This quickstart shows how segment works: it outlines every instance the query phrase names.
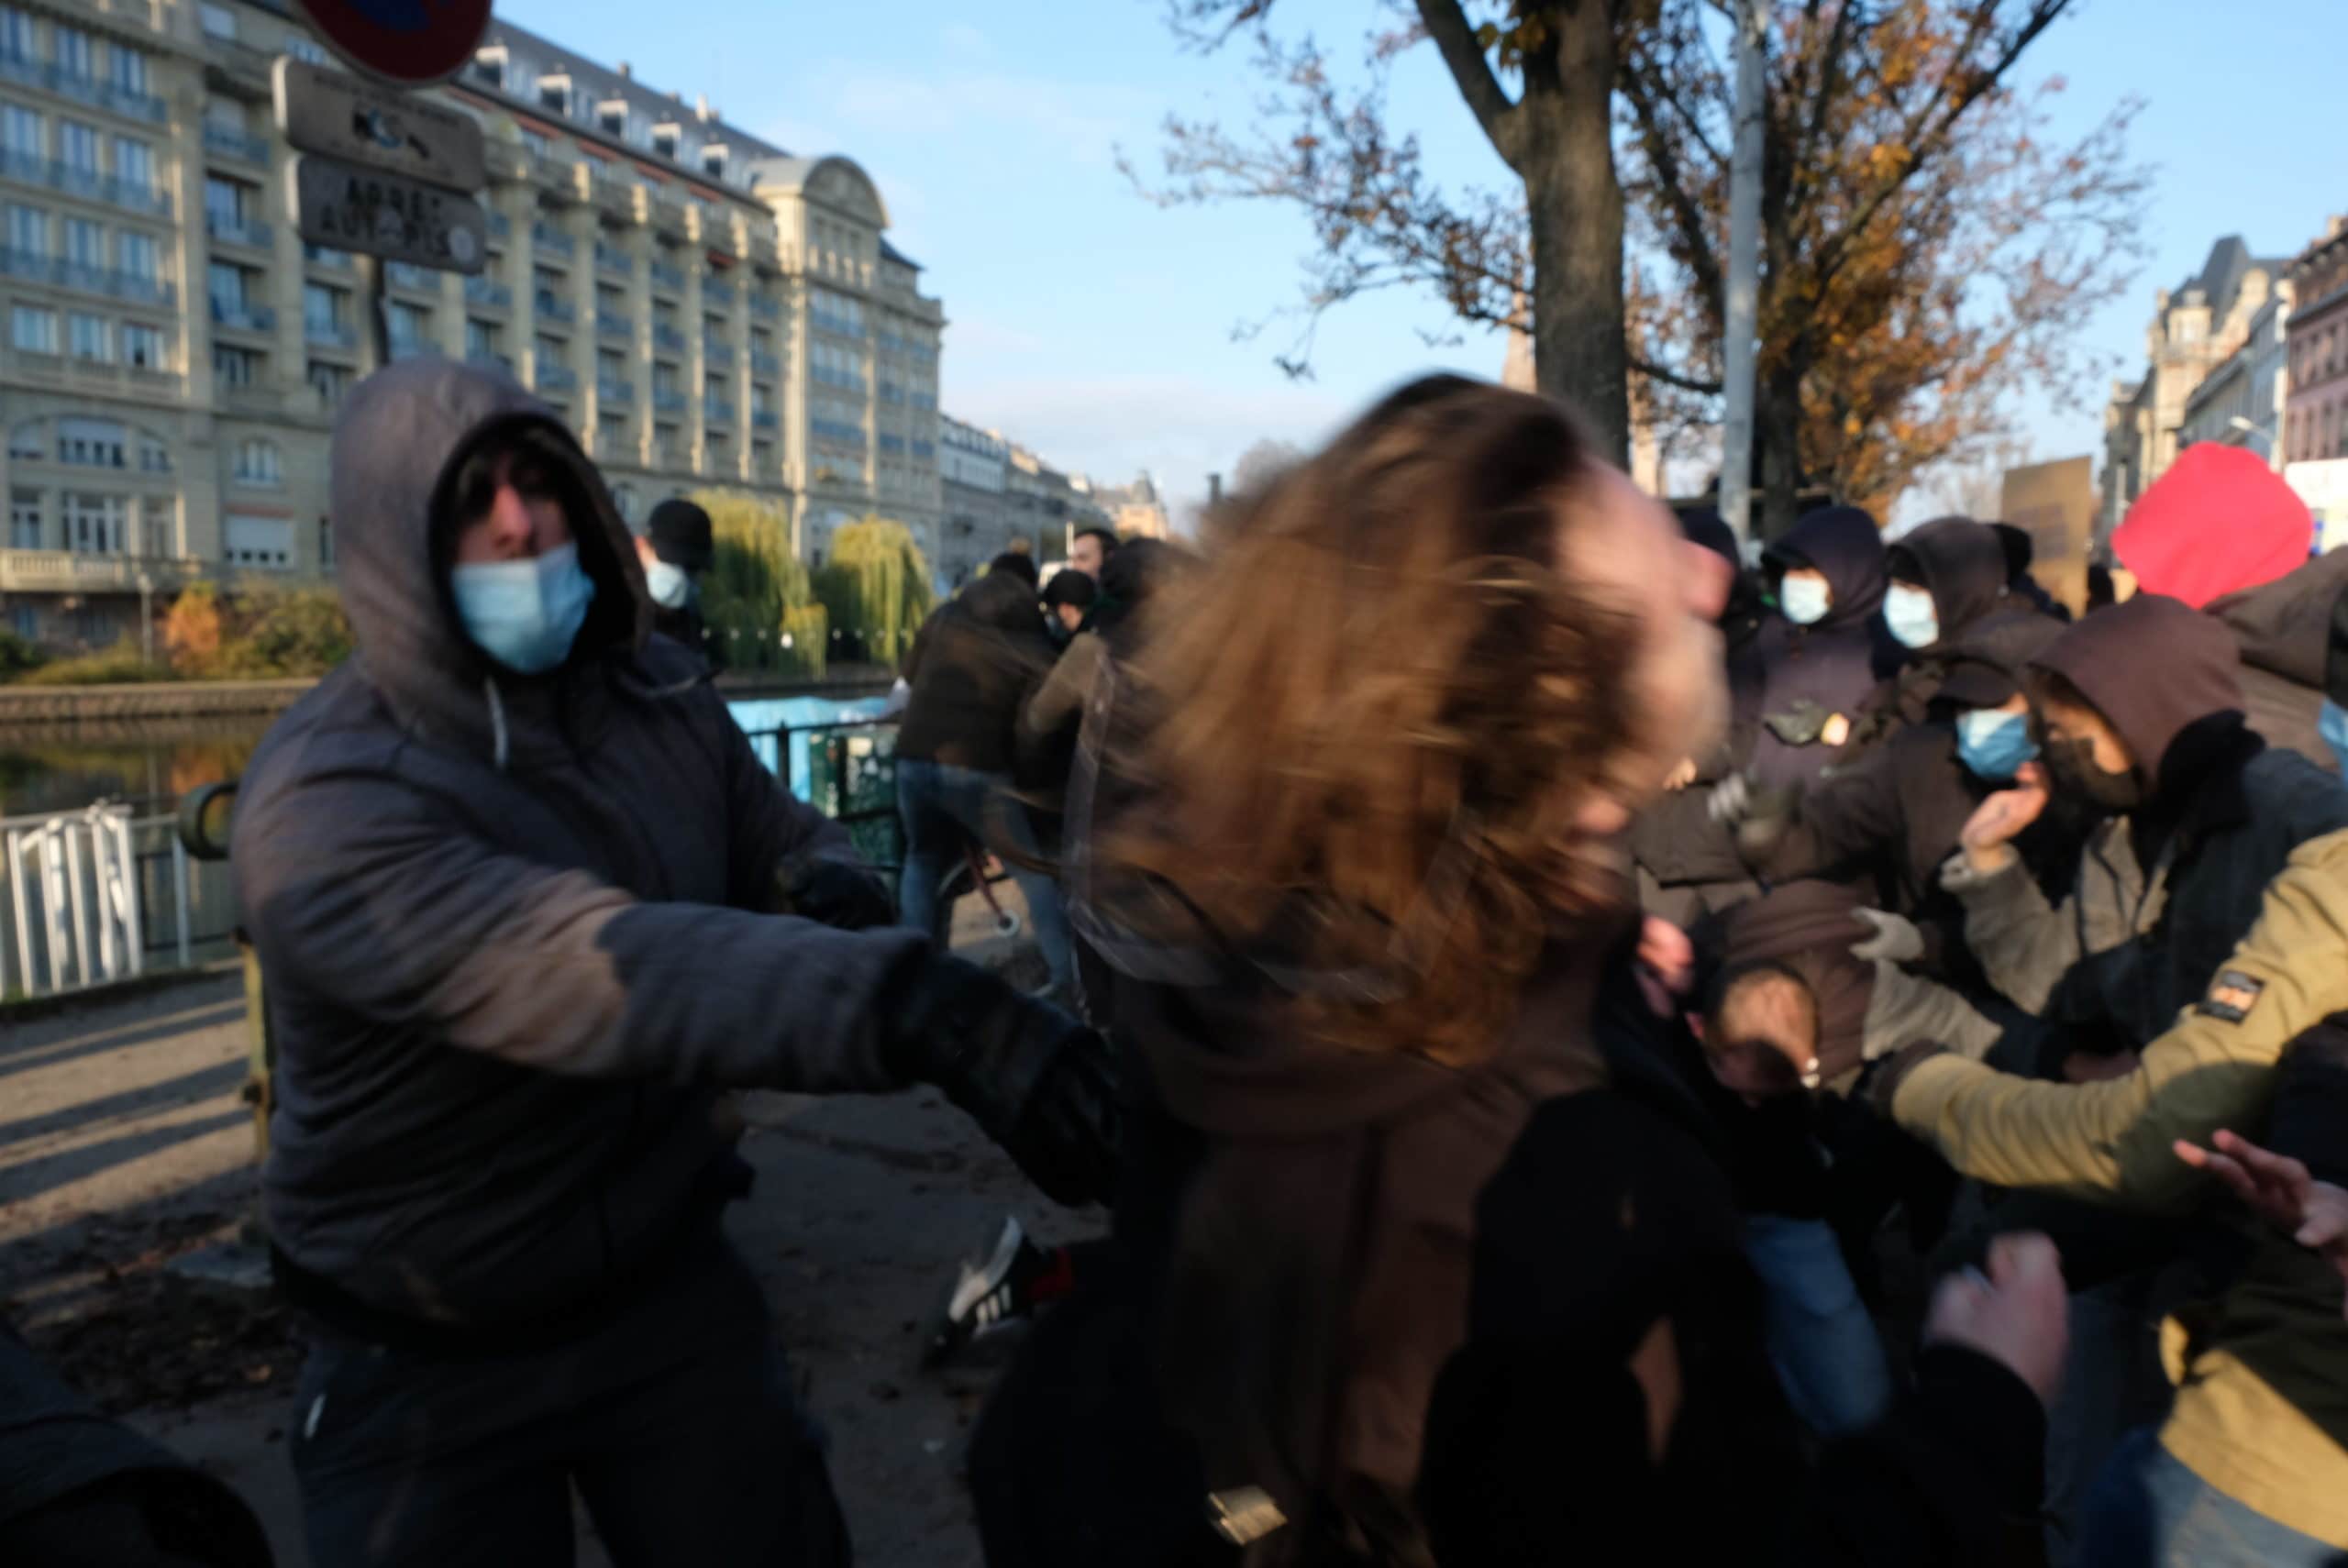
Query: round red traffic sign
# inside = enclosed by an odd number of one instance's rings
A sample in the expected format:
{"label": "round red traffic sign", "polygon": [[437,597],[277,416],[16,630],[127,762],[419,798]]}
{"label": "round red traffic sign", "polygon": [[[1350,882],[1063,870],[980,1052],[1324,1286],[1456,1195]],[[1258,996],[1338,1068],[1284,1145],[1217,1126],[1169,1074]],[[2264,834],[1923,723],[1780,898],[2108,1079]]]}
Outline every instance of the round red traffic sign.
{"label": "round red traffic sign", "polygon": [[336,54],[351,66],[378,79],[404,86],[421,86],[449,79],[471,61],[490,20],[491,0],[297,0],[299,6]]}

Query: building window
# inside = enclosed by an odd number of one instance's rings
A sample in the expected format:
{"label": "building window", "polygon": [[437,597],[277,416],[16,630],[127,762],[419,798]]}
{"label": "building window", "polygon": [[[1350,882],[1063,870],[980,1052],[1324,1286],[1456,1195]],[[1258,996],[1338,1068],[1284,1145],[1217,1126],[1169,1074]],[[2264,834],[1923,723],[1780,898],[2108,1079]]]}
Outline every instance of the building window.
{"label": "building window", "polygon": [[20,158],[38,159],[45,156],[42,117],[38,114],[18,105],[0,105],[0,144],[9,154]]}
{"label": "building window", "polygon": [[142,434],[139,438],[139,468],[142,472],[156,474],[167,474],[171,471],[172,464],[169,449],[161,440]]}
{"label": "building window", "polygon": [[32,18],[28,13],[13,6],[0,7],[0,58],[30,64],[35,59]]}
{"label": "building window", "polygon": [[325,362],[312,361],[307,368],[307,381],[328,410],[337,409],[349,391],[353,381],[352,371],[348,368]]}
{"label": "building window", "polygon": [[77,174],[94,179],[98,173],[99,135],[94,127],[75,121],[61,119],[59,123],[59,159],[67,168]]}
{"label": "building window", "polygon": [[18,351],[54,355],[58,350],[58,327],[55,314],[49,310],[18,304],[13,307],[11,317],[11,342]]}
{"label": "building window", "polygon": [[8,211],[8,248],[20,256],[32,259],[45,258],[49,249],[49,215],[43,209],[11,203]]}
{"label": "building window", "polygon": [[625,355],[614,350],[599,350],[597,356],[597,372],[599,383],[605,386],[626,386],[630,380],[629,370]]}
{"label": "building window", "polygon": [[134,369],[159,371],[167,369],[165,341],[161,330],[149,326],[126,323],[122,328],[121,344],[124,363]]}
{"label": "building window", "polygon": [[64,497],[63,518],[67,547],[80,554],[121,554],[125,551],[128,506],[123,497],[69,493]]}
{"label": "building window", "polygon": [[704,173],[714,178],[721,179],[725,175],[728,160],[728,149],[720,144],[703,147],[701,156],[701,166]]}
{"label": "building window", "polygon": [[652,144],[654,151],[660,157],[672,160],[676,160],[680,145],[680,127],[674,125],[660,125],[654,127],[652,134]]}
{"label": "building window", "polygon": [[493,88],[504,89],[506,74],[506,55],[503,49],[484,49],[477,51],[472,70],[475,79]]}
{"label": "building window", "polygon": [[159,259],[161,250],[152,236],[123,230],[116,236],[116,259],[118,269],[128,277],[145,284],[155,284],[160,281]]}
{"label": "building window", "polygon": [[540,105],[566,118],[570,113],[570,89],[569,80],[566,76],[551,76],[540,80],[538,95]]}
{"label": "building window", "polygon": [[74,359],[100,363],[111,362],[113,356],[111,322],[101,316],[77,312],[70,315],[68,321],[69,351]]}
{"label": "building window", "polygon": [[[623,455],[626,445],[628,423],[625,415],[603,414],[598,417],[596,433],[597,457],[607,459]],[[624,506],[620,513],[625,519],[628,514]],[[614,496],[616,503],[617,491]]]}
{"label": "building window", "polygon": [[605,133],[615,138],[625,138],[627,123],[627,107],[624,102],[606,102],[598,107],[598,123]]}
{"label": "building window", "polygon": [[330,517],[321,517],[317,524],[318,558],[321,569],[331,569],[334,565],[334,537]]}
{"label": "building window", "polygon": [[305,330],[313,338],[339,340],[347,328],[349,292],[306,282],[304,287]]}
{"label": "building window", "polygon": [[215,175],[206,175],[205,195],[206,215],[209,219],[234,229],[241,229],[258,215],[260,193],[259,188]]}
{"label": "building window", "polygon": [[109,49],[110,79],[113,86],[121,93],[137,97],[145,97],[148,93],[147,58],[141,50],[115,42]]}
{"label": "building window", "polygon": [[209,264],[207,273],[207,289],[209,300],[216,315],[241,316],[245,309],[245,271],[232,264],[216,261]]}
{"label": "building window", "polygon": [[305,37],[291,37],[285,41],[284,51],[291,57],[313,65],[327,66],[329,62],[327,50],[314,40]]}
{"label": "building window", "polygon": [[488,321],[469,318],[466,326],[466,354],[469,359],[485,361],[502,359],[499,325]]}
{"label": "building window", "polygon": [[522,127],[520,138],[526,150],[536,156],[546,157],[551,150],[551,142],[545,135],[528,127]]}
{"label": "building window", "polygon": [[257,351],[244,348],[216,346],[213,350],[214,375],[216,382],[224,388],[244,388],[253,386],[260,380],[260,356]]}
{"label": "building window", "polygon": [[206,0],[200,6],[201,29],[207,37],[232,41],[238,37],[236,15],[227,6]]}
{"label": "building window", "polygon": [[290,519],[231,514],[225,519],[225,558],[229,564],[267,569],[285,569],[293,565],[293,525]]}
{"label": "building window", "polygon": [[44,509],[40,492],[32,491],[17,490],[11,494],[9,548],[22,550],[43,548]]}
{"label": "building window", "polygon": [[114,145],[116,179],[123,184],[142,192],[152,191],[154,184],[152,148],[145,141],[125,137],[116,137]]}
{"label": "building window", "polygon": [[64,221],[65,259],[73,266],[92,273],[103,271],[105,267],[105,231],[102,226],[93,221],[80,218],[68,218]]}
{"label": "building window", "polygon": [[233,472],[235,481],[247,487],[279,488],[282,482],[281,455],[275,443],[260,438],[248,438],[238,445]]}
{"label": "building window", "polygon": [[94,80],[94,50],[92,37],[81,28],[55,23],[52,27],[54,61],[61,74],[77,81],[86,83]]}
{"label": "building window", "polygon": [[393,302],[389,304],[387,332],[393,357],[410,357],[427,348],[430,334],[430,315],[428,310],[401,302]]}

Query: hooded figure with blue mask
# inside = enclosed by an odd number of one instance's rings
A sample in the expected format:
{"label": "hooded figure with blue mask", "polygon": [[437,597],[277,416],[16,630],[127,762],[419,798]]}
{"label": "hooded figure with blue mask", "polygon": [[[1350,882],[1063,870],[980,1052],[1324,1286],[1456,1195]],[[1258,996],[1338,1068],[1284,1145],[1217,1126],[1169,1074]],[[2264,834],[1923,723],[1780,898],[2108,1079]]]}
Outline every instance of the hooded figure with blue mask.
{"label": "hooded figure with blue mask", "polygon": [[1885,559],[1889,579],[1882,608],[1885,632],[1911,656],[1905,668],[1869,694],[1855,721],[1851,738],[1836,763],[1844,767],[1905,728],[1925,721],[1950,665],[1951,652],[1970,629],[1989,616],[2041,613],[2007,591],[2008,557],[1995,527],[1963,517],[1944,517],[1919,525],[1888,548]]}
{"label": "hooded figure with blue mask", "polygon": [[639,558],[599,475],[555,414],[500,372],[421,359],[371,375],[344,404],[329,454],[340,589],[357,651],[274,724],[241,780],[232,854],[240,908],[261,963],[279,1065],[262,1188],[275,1279],[310,1340],[291,1449],[313,1561],[385,1564],[570,1560],[575,1489],[617,1563],[847,1561],[820,1443],[801,1416],[758,1286],[722,1232],[721,1211],[749,1187],[725,1092],[749,1086],[827,1094],[938,1085],[1060,1199],[1098,1198],[1113,1172],[1114,1094],[1098,1036],[904,927],[841,828],[791,797],[683,648],[654,635]]}
{"label": "hooded figure with blue mask", "polygon": [[723,648],[710,634],[701,609],[702,580],[714,561],[713,522],[704,509],[690,500],[675,496],[658,504],[649,516],[645,533],[634,541],[653,609],[653,631],[677,642],[703,660],[714,672],[724,668]]}
{"label": "hooded figure with blue mask", "polygon": [[1882,615],[1887,581],[1881,533],[1872,516],[1855,507],[1831,507],[1810,513],[1764,553],[1762,569],[1778,610],[1755,638],[1753,657],[1757,668],[1756,726],[1743,767],[1765,791],[1816,778],[1843,743],[1869,692],[1905,662],[1905,651],[1888,635]]}
{"label": "hooded figure with blue mask", "polygon": [[[1929,717],[1787,801],[1783,811],[1749,815],[1737,828],[1737,844],[1755,873],[1773,884],[1814,878],[1856,885],[1884,912],[1900,917],[1916,933],[1900,957],[1920,973],[1947,984],[1979,987],[1981,975],[1965,947],[1963,905],[1940,885],[1940,868],[1957,846],[1964,825],[1987,796],[2008,788],[2036,752],[2021,672],[2063,630],[2060,624],[2033,613],[2005,613],[1978,623],[1943,651],[1946,668]],[[2033,825],[2021,846],[2030,865],[2052,894],[2067,886],[2078,834],[2052,817]]]}

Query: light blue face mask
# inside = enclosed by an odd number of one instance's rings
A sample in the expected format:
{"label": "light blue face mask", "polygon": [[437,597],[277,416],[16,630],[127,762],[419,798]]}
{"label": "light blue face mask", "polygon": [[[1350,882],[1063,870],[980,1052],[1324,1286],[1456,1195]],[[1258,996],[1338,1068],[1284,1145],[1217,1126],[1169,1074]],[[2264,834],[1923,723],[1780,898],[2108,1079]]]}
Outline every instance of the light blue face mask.
{"label": "light blue face mask", "polygon": [[690,596],[691,580],[684,570],[668,562],[656,559],[645,567],[645,574],[648,595],[655,604],[665,609],[678,609],[684,606]]}
{"label": "light blue face mask", "polygon": [[580,566],[576,544],[565,544],[532,558],[457,565],[451,574],[452,593],[466,630],[479,647],[501,665],[521,674],[540,674],[557,668],[568,656],[595,596],[595,585]]}
{"label": "light blue face mask", "polygon": [[1887,625],[1897,641],[1912,649],[1925,648],[1939,640],[1940,632],[1935,606],[1931,593],[1923,589],[1895,583],[1888,589],[1882,609]]}
{"label": "light blue face mask", "polygon": [[1995,709],[1979,709],[1962,712],[1956,722],[1959,758],[1970,772],[1987,781],[2002,782],[2013,779],[2023,764],[2037,756],[2037,747],[2031,735],[2030,714],[2007,712]]}
{"label": "light blue face mask", "polygon": [[2319,723],[2320,733],[2342,768],[2343,776],[2348,776],[2348,710],[2344,710],[2328,697],[2321,705]]}
{"label": "light blue face mask", "polygon": [[1832,594],[1829,585],[1821,578],[1788,575],[1780,579],[1778,589],[1779,609],[1788,621],[1799,625],[1811,625],[1822,620],[1831,607]]}

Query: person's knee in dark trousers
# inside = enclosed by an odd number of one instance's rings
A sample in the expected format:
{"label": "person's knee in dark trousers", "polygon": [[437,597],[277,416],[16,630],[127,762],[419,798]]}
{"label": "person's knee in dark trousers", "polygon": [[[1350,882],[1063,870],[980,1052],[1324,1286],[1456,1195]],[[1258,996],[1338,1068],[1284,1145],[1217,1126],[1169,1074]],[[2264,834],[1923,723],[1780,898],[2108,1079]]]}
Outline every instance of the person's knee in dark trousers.
{"label": "person's knee in dark trousers", "polygon": [[650,609],[632,540],[578,443],[547,408],[494,371],[420,360],[371,376],[345,405],[331,454],[343,599],[360,651],[271,730],[241,780],[233,860],[241,911],[263,966],[279,1058],[264,1201],[280,1289],[316,1329],[292,1450],[317,1562],[393,1568],[571,1562],[570,1490],[585,1496],[618,1565],[843,1561],[847,1548],[820,1455],[773,1354],[759,1291],[718,1240],[721,1209],[748,1189],[729,1091],[890,1092],[928,1082],[971,1116],[1058,1202],[1105,1195],[1115,1170],[1113,1092],[1101,1042],[1074,1021],[909,930],[840,827],[790,796],[682,648],[649,635]]}

